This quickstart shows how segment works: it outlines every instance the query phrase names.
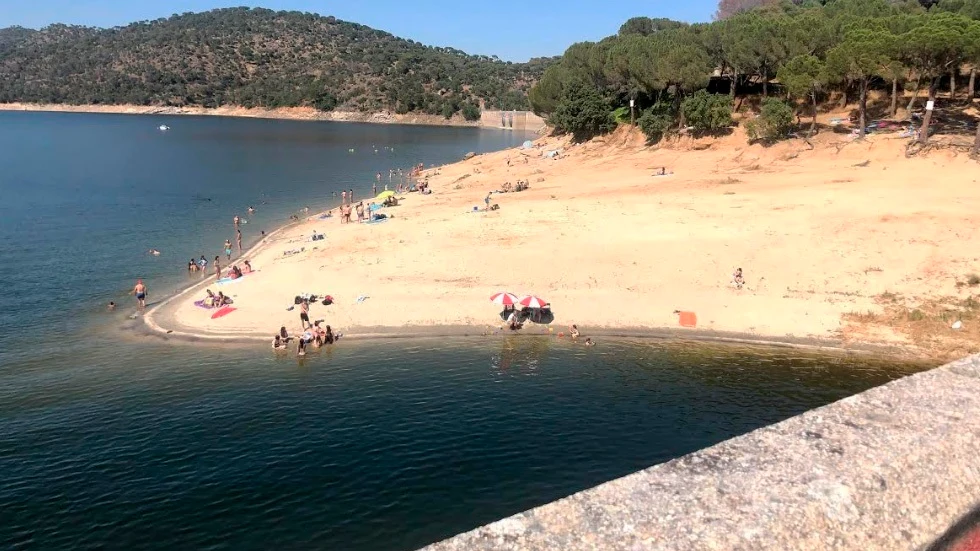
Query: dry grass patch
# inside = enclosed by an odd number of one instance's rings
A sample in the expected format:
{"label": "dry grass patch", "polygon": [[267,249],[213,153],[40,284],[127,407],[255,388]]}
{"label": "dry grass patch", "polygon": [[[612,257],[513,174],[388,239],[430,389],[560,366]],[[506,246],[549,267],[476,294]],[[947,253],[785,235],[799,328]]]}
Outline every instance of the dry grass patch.
{"label": "dry grass patch", "polygon": [[[948,297],[925,300],[913,306],[907,305],[900,295],[888,291],[876,297],[876,301],[883,306],[880,314],[872,311],[847,313],[843,317],[844,321],[857,325],[867,325],[887,327],[906,338],[908,342],[930,357],[945,361],[980,352],[980,300],[972,296],[965,298]],[[961,322],[958,329],[952,328],[957,322]]]}

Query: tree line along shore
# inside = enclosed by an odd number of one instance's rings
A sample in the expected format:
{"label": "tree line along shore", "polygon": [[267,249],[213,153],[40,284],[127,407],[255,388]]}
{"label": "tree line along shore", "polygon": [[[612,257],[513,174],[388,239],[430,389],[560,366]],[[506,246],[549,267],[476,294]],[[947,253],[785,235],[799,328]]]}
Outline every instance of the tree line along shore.
{"label": "tree line along shore", "polygon": [[[818,112],[834,105],[841,108],[853,101],[857,106],[853,117],[856,134],[863,137],[874,117],[895,117],[902,113],[912,136],[924,144],[939,123],[943,132],[964,132],[976,125],[977,112],[972,106],[980,57],[980,0],[842,0],[778,2],[745,0],[719,14],[725,18],[702,24],[688,24],[664,19],[632,18],[616,34],[597,42],[581,42],[570,46],[556,65],[549,67],[528,95],[534,112],[545,115],[556,130],[581,140],[611,131],[619,123],[635,121],[652,143],[682,131],[704,134],[725,133],[733,124],[733,114],[745,114],[747,135],[753,141],[770,142],[787,138],[797,129],[796,117],[801,115],[811,119],[809,132],[815,129]],[[888,101],[869,104],[870,92],[888,96]],[[974,153],[980,151],[980,128],[976,131]],[[748,111],[762,114],[753,118]]]}

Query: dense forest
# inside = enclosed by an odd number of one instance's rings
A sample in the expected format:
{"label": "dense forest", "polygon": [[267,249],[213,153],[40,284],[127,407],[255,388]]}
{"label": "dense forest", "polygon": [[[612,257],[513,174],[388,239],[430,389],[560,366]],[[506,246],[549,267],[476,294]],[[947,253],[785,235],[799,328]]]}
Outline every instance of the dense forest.
{"label": "dense forest", "polygon": [[[721,0],[715,22],[691,25],[670,20],[639,17],[626,21],[617,34],[597,42],[582,42],[570,46],[559,63],[549,68],[529,93],[533,110],[545,116],[559,132],[569,132],[582,139],[613,129],[617,123],[630,122],[630,100],[635,101],[638,125],[653,142],[682,129],[702,133],[723,131],[732,125],[737,95],[750,94],[762,98],[760,115],[745,123],[750,139],[777,140],[795,130],[794,118],[801,113],[812,117],[814,128],[818,106],[834,95],[842,107],[851,101],[858,105],[857,131],[863,136],[866,130],[869,90],[878,89],[889,97],[888,114],[894,115],[901,106],[911,113],[924,106],[919,97],[934,101],[943,90],[942,103],[967,105],[975,98],[977,68],[980,64],[980,0]],[[925,143],[934,111],[925,109],[914,122],[919,140]],[[907,91],[912,93],[911,104],[899,106],[899,99]]]}
{"label": "dense forest", "polygon": [[460,112],[469,119],[479,118],[480,101],[489,109],[528,109],[527,90],[556,59],[542,58],[523,63],[502,62],[494,57],[468,55],[452,48],[430,47],[358,24],[307,13],[236,8],[186,14],[109,29],[53,25],[38,31],[16,27],[0,29],[0,103],[21,102],[80,104],[120,104],[215,107],[225,105],[266,108],[309,106],[324,110],[339,108],[368,112],[391,110],[401,113],[420,112],[447,116]]}

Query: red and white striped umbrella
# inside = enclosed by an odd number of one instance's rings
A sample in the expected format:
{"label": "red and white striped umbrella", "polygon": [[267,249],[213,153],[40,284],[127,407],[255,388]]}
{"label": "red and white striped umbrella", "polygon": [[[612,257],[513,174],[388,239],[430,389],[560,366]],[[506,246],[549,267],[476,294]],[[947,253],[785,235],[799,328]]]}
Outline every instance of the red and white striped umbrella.
{"label": "red and white striped umbrella", "polygon": [[539,309],[544,307],[548,305],[549,303],[543,299],[534,296],[528,295],[521,299],[519,302],[522,305],[534,309]]}
{"label": "red and white striped umbrella", "polygon": [[492,295],[490,299],[493,303],[502,305],[507,306],[515,305],[518,301],[518,297],[512,293],[506,292],[503,292]]}

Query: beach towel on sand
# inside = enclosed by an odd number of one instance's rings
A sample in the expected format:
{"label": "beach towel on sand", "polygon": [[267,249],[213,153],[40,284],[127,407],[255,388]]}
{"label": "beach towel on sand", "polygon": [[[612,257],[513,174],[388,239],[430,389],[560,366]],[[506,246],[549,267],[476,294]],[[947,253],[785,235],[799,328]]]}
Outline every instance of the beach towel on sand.
{"label": "beach towel on sand", "polygon": [[217,319],[231,313],[237,309],[229,306],[225,306],[220,309],[213,314],[212,313],[211,319]]}

